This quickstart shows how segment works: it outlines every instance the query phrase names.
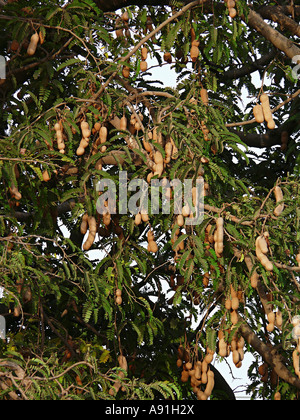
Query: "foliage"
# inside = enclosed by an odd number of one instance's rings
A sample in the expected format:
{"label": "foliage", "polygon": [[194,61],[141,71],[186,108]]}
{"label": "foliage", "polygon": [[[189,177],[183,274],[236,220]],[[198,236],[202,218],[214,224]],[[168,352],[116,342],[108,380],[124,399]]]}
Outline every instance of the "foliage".
{"label": "foliage", "polygon": [[[218,351],[218,331],[223,331],[228,341],[241,334],[240,325],[247,324],[261,341],[281,354],[291,376],[295,378],[292,356],[296,344],[292,336],[292,318],[298,314],[300,293],[297,255],[300,247],[299,161],[297,139],[299,135],[299,101],[289,101],[274,114],[277,126],[293,127],[286,151],[279,144],[260,153],[247,146],[247,135],[265,135],[266,125],[246,124],[242,137],[235,128],[251,118],[253,106],[262,90],[270,93],[273,108],[295,92],[296,82],[291,76],[291,60],[278,52],[259,73],[263,84],[259,88],[250,75],[229,78],[229,72],[256,57],[270,53],[270,44],[247,24],[248,4],[243,0],[237,2],[239,16],[230,20],[225,4],[217,1],[213,13],[200,6],[190,8],[173,20],[171,6],[128,6],[129,23],[120,19],[121,12],[104,12],[91,0],[63,2],[17,0],[7,3],[1,10],[1,48],[7,60],[7,79],[0,87],[2,110],[0,125],[0,285],[3,289],[0,311],[7,321],[7,341],[0,341],[0,399],[58,400],[196,398],[192,388],[180,381],[181,370],[176,367],[178,345],[184,345],[196,361],[205,356],[207,348]],[[202,174],[209,188],[202,225],[183,228],[178,239],[175,215],[149,214],[150,222],[136,226],[132,214],[114,215],[108,229],[96,209],[98,194],[96,186],[100,179],[113,179],[119,186],[119,170],[127,171],[130,179],[146,179],[150,171],[149,157],[143,148],[143,140],[155,129],[163,139],[173,139],[179,151],[178,157],[165,166],[163,177],[170,179],[195,179]],[[257,370],[266,356],[248,343],[245,351],[254,354],[256,360],[249,370],[251,396],[271,399],[278,390],[285,399],[298,399],[299,386],[280,377],[273,381],[262,382]],[[147,45],[153,67],[157,61],[163,70],[177,74],[177,88],[160,86],[140,70],[142,44]],[[84,118],[91,128],[98,122],[108,127],[109,135],[105,144],[97,145],[98,133],[94,131],[84,156],[76,155],[81,138],[80,123]],[[80,224],[85,213],[96,218],[101,230],[89,252],[83,251]],[[255,243],[257,237],[267,231],[270,236],[270,257],[274,263],[274,270],[268,273],[256,258]],[[223,255],[218,257],[208,237],[208,225],[215,229],[215,220],[222,215],[225,221],[225,246]],[[240,294],[239,322],[234,326],[224,303],[233,288]],[[284,317],[282,328],[267,333],[266,310],[280,310]],[[124,114],[129,122],[132,114],[142,117],[143,130],[121,131],[119,123]],[[280,217],[275,217],[274,185],[282,186],[285,208]],[[200,60],[187,63],[191,46],[191,28],[200,42]],[[28,41],[37,30],[44,42],[40,43],[34,56],[27,56]],[[160,252],[151,255],[146,248],[149,226],[153,230]],[[54,126],[62,123],[66,152],[59,153]],[[119,354],[127,357],[128,372],[122,370],[118,363]],[[209,91],[209,107],[203,104],[200,93],[204,87]],[[251,287],[251,277],[256,269],[259,276],[259,288]],[[250,99],[244,110],[240,104],[241,92],[246,92]],[[123,388],[112,396],[111,388],[120,379]],[[150,25],[161,28],[145,42]],[[122,305],[115,304],[116,289],[122,289]],[[171,52],[174,61],[171,65],[163,60],[164,52]],[[115,31],[120,24],[127,36],[116,37]],[[105,158],[115,156],[115,165],[105,165]],[[164,147],[153,139],[152,144],[165,155]],[[130,68],[129,79],[122,73],[124,65]],[[172,5],[174,13],[182,10],[183,4]],[[22,194],[20,200],[11,192],[17,189]],[[204,273],[209,273],[209,284],[203,281]],[[210,132],[205,140],[204,124]],[[263,2],[254,1],[257,10]],[[51,179],[45,182],[45,170]],[[12,50],[12,41],[18,46]]]}

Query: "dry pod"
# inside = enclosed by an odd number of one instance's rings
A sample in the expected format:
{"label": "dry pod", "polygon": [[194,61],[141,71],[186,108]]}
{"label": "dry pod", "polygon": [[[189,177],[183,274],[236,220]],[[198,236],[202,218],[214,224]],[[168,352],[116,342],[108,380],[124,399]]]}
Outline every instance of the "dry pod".
{"label": "dry pod", "polygon": [[97,226],[96,219],[93,217],[89,217],[88,220],[89,230],[89,234],[87,239],[83,246],[83,248],[86,252],[87,251],[90,249],[94,242],[97,231]]}
{"label": "dry pod", "polygon": [[82,219],[82,224],[81,222],[80,230],[81,234],[85,235],[87,233],[88,227],[88,221],[89,217],[87,213],[85,213]]}
{"label": "dry pod", "polygon": [[117,296],[115,302],[116,300],[116,304],[119,305],[121,305],[123,301],[122,302],[122,297],[121,296]]}
{"label": "dry pod", "polygon": [[274,396],[274,400],[281,400],[281,396],[280,392],[276,392]]}
{"label": "dry pod", "polygon": [[275,125],[276,126],[274,121],[272,112],[270,106],[269,98],[267,94],[262,94],[260,98],[262,105],[265,121],[266,121],[269,129],[275,129]]}
{"label": "dry pod", "polygon": [[193,62],[196,62],[199,56],[199,52],[200,53],[198,46],[199,48],[199,41],[195,40],[192,43],[191,51],[190,52],[191,58]]}
{"label": "dry pod", "polygon": [[148,244],[148,252],[157,253],[158,251],[158,247],[155,241],[150,241]]}
{"label": "dry pod", "polygon": [[120,128],[122,131],[126,131],[127,129],[127,118],[124,116],[123,116],[120,121]]}
{"label": "dry pod", "polygon": [[170,52],[166,52],[164,55],[164,61],[170,64],[172,63],[172,56]]}
{"label": "dry pod", "polygon": [[224,220],[221,216],[220,218],[218,218],[216,222],[217,226],[217,228],[214,235],[215,247],[215,251],[218,258],[219,258],[222,256],[224,248]]}
{"label": "dry pod", "polygon": [[127,66],[123,66],[122,73],[123,77],[125,78],[129,78],[130,76],[130,68]]}
{"label": "dry pod", "polygon": [[82,137],[85,139],[89,139],[91,135],[91,131],[89,125],[86,121],[82,121],[81,123],[81,127]]}
{"label": "dry pod", "polygon": [[49,182],[51,178],[47,170],[45,170],[42,175],[43,175],[43,181],[45,182]]}
{"label": "dry pod", "polygon": [[62,127],[60,123],[56,123],[54,127],[55,131],[56,131],[56,135],[58,148],[60,152],[60,153],[64,154],[65,152],[65,144],[63,138],[63,134]]}
{"label": "dry pod", "polygon": [[207,89],[202,88],[200,92],[202,103],[203,101],[203,104],[207,106],[209,103],[208,93]]}
{"label": "dry pod", "polygon": [[148,49],[145,47],[143,47],[141,51],[141,53],[142,61],[146,61],[147,59],[148,53]]}
{"label": "dry pod", "polygon": [[40,38],[38,33],[36,33],[32,35],[29,46],[28,45],[27,53],[28,55],[33,56],[35,54]]}
{"label": "dry pod", "polygon": [[280,216],[284,209],[284,203],[282,202],[283,200],[283,194],[282,189],[278,186],[276,186],[274,190],[274,194],[276,199],[276,203],[280,203],[281,201],[281,204],[278,204],[274,211],[274,215],[278,217],[279,216]]}
{"label": "dry pod", "polygon": [[253,111],[255,119],[257,123],[263,123],[265,120],[262,106],[258,104],[259,105],[254,106]]}
{"label": "dry pod", "polygon": [[147,61],[141,61],[140,66],[140,68],[142,72],[146,72],[148,68],[148,66]]}
{"label": "dry pod", "polygon": [[257,257],[261,263],[267,271],[273,271],[273,264],[268,258],[266,254],[269,252],[268,247],[267,241],[266,240],[265,235],[264,235],[257,237],[256,244],[256,253]]}

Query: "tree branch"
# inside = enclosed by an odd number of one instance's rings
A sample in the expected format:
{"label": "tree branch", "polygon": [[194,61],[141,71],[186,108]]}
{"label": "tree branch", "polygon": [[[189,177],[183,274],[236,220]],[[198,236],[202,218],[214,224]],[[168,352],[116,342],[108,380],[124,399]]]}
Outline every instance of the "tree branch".
{"label": "tree branch", "polygon": [[278,376],[283,380],[298,389],[300,389],[300,380],[288,370],[288,368],[284,365],[282,356],[277,353],[275,349],[271,349],[264,343],[260,340],[247,323],[244,321],[240,328],[241,334],[251,347],[255,350],[261,355],[265,362],[269,364],[275,371]]}
{"label": "tree branch", "polygon": [[251,9],[248,16],[248,22],[249,26],[256,30],[258,32],[265,38],[273,44],[276,48],[285,53],[288,58],[292,59],[297,55],[300,55],[300,49],[290,40],[284,36],[279,32],[266,23],[260,15]]}
{"label": "tree branch", "polygon": [[280,26],[291,32],[293,34],[299,37],[300,37],[300,25],[297,24],[293,19],[289,17],[283,12],[283,8],[279,6],[265,6],[267,7],[263,7],[258,11],[261,16],[265,19],[269,19],[275,22],[280,24]]}

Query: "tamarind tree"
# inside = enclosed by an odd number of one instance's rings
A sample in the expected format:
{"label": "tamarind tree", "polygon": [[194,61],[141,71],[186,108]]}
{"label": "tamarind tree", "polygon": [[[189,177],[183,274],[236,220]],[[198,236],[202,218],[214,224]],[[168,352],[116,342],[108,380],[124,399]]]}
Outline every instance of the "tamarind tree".
{"label": "tamarind tree", "polygon": [[[247,391],[252,398],[298,399],[300,390],[298,324],[300,291],[299,272],[300,225],[299,170],[300,93],[297,62],[300,58],[299,37],[300,6],[293,2],[230,0],[165,1],[149,0],[42,1],[10,0],[0,2],[0,54],[6,59],[6,77],[0,80],[0,284],[1,288],[0,313],[6,320],[6,340],[0,340],[0,400],[75,399],[235,399],[235,394],[219,371],[217,362],[232,357],[238,373],[245,353],[254,355]],[[187,214],[174,215],[174,191],[170,188],[160,196],[160,202],[170,199],[170,214],[151,214],[151,207],[142,214],[99,214],[97,207],[99,180],[112,180],[119,186],[121,171],[127,174],[127,181],[157,179],[167,181],[205,178],[204,221],[196,226],[185,225]],[[165,86],[151,77],[152,69],[159,66],[164,74],[176,75],[176,87]],[[253,107],[263,104],[262,119],[253,116]]]}

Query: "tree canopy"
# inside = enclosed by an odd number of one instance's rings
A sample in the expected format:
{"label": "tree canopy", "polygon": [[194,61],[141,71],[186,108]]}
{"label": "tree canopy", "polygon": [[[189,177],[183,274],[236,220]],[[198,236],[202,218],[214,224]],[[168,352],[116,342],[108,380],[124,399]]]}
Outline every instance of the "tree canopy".
{"label": "tree canopy", "polygon": [[[2,290],[0,314],[6,321],[6,340],[0,340],[0,400],[185,399],[235,399],[235,394],[219,371],[216,362],[231,357],[238,373],[246,353],[255,356],[248,373],[250,384],[246,389],[251,398],[297,400],[300,389],[299,355],[300,243],[299,155],[300,109],[299,65],[300,7],[294,2],[230,0],[165,1],[149,0],[42,1],[10,0],[0,2],[0,52],[6,62],[6,77],[0,80],[0,286]],[[102,215],[97,210],[99,180],[111,180],[119,187],[121,172],[126,174],[126,181],[158,179],[167,185],[160,195],[160,204],[170,199],[170,214],[152,212],[150,207],[137,215],[112,211]],[[186,223],[192,207],[184,206],[182,216],[174,213],[174,192],[167,181],[192,179],[194,188],[199,177],[204,177],[204,221],[193,227]],[[168,87],[151,77],[152,70],[159,66],[164,74],[176,75],[176,87]],[[117,187],[117,205],[125,193]]]}

